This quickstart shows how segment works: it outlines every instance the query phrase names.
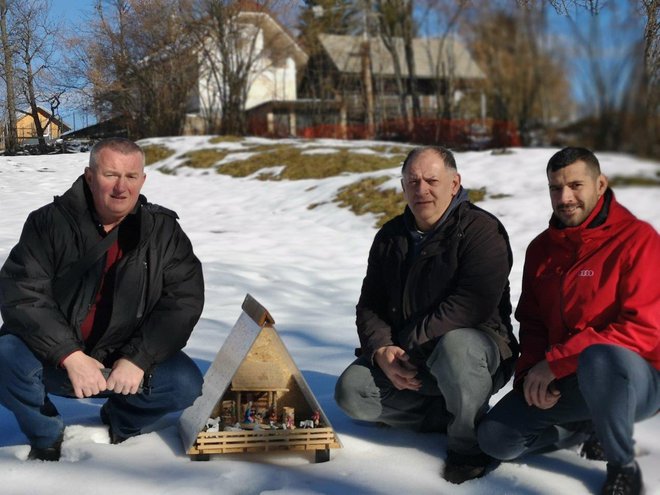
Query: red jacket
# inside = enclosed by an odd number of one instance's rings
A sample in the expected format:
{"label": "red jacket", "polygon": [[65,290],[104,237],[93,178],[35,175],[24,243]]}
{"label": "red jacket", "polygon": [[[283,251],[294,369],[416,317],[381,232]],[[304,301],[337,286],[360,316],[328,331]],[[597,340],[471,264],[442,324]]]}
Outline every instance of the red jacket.
{"label": "red jacket", "polygon": [[585,222],[576,227],[557,228],[555,218],[551,219],[550,227],[532,241],[527,250],[523,278],[522,293],[515,315],[520,324],[520,341],[522,353],[516,365],[516,383],[535,364],[545,358],[557,379],[576,373],[578,356],[588,346],[599,343],[619,345],[639,354],[656,368],[660,370],[660,237],[652,226],[638,219],[616,201],[611,190],[607,190]]}

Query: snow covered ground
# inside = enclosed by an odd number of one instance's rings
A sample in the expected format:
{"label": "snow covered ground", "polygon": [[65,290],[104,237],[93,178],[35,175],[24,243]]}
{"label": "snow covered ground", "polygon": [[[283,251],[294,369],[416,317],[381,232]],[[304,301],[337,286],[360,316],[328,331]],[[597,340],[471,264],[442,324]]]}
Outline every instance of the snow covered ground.
{"label": "snow covered ground", "polygon": [[[141,495],[162,494],[343,494],[581,494],[598,492],[605,476],[605,463],[584,460],[570,450],[501,465],[484,478],[455,486],[440,478],[446,444],[443,436],[392,430],[354,423],[337,408],[332,397],[336,378],[351,361],[357,340],[354,324],[354,308],[365,271],[368,251],[375,232],[373,216],[358,217],[330,202],[338,188],[360,177],[351,174],[320,180],[265,182],[249,178],[237,179],[204,170],[180,169],[176,176],[156,172],[151,166],[143,192],[150,200],[176,210],[203,264],[206,283],[206,307],[186,350],[205,372],[240,314],[242,300],[248,292],[271,311],[281,337],[343,442],[344,448],[332,451],[332,461],[315,465],[308,454],[229,455],[194,464],[184,455],[174,416],[163,419],[160,430],[112,446],[98,416],[99,400],[54,400],[68,424],[60,463],[25,462],[29,448],[12,415],[0,406],[0,493],[8,495],[66,493]],[[513,303],[518,301],[524,252],[529,241],[547,225],[550,209],[544,170],[553,149],[513,149],[511,154],[496,156],[487,151],[457,153],[458,168],[466,188],[487,187],[488,195],[506,195],[479,204],[499,217],[510,233],[515,262],[511,277]],[[32,157],[0,157],[0,264],[16,242],[27,214],[63,192],[83,170],[89,155],[83,154]],[[648,494],[660,494],[660,415],[636,425],[635,436]],[[615,188],[616,197],[641,218],[660,228],[660,188]],[[598,155],[605,175],[656,175],[660,164],[623,155],[602,153]],[[206,137],[153,139],[181,152],[208,146]],[[387,175],[393,179],[386,186],[398,185],[398,168],[363,175]],[[358,151],[367,143],[323,141],[328,146],[342,145]],[[308,204],[326,203],[309,211]]]}

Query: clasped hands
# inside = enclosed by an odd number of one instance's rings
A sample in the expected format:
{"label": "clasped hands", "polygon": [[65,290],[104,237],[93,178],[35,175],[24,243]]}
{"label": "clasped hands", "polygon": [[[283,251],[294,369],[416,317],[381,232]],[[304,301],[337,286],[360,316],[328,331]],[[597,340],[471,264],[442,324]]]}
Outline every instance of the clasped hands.
{"label": "clasped hands", "polygon": [[542,360],[531,368],[524,377],[523,386],[523,391],[526,402],[530,406],[535,406],[541,409],[548,409],[554,406],[560,398],[561,394],[555,385],[554,381],[556,377],[550,368],[547,360]]}
{"label": "clasped hands", "polygon": [[421,387],[421,382],[417,377],[417,368],[409,361],[409,357],[403,349],[397,346],[386,346],[378,349],[374,354],[374,360],[392,383],[396,389],[401,390],[409,389],[417,392]]}
{"label": "clasped hands", "polygon": [[102,363],[80,351],[75,351],[62,361],[62,365],[66,370],[74,391],[75,396],[79,398],[90,397],[105,391],[110,391],[125,395],[136,394],[144,375],[144,371],[127,359],[121,358],[114,363],[112,370],[106,381],[101,371],[104,367]]}

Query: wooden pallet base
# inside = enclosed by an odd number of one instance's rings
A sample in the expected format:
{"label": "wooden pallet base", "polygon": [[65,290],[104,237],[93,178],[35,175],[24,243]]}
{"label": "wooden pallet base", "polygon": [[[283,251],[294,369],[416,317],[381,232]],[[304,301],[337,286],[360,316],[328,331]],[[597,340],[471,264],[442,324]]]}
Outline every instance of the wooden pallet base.
{"label": "wooden pallet base", "polygon": [[208,460],[209,456],[213,454],[243,453],[252,452],[266,452],[286,450],[293,451],[315,451],[315,462],[323,462],[329,460],[329,449],[341,447],[332,428],[317,428],[303,429],[291,430],[275,430],[227,431],[210,433],[206,432],[199,432],[195,444],[186,452],[195,460]]}

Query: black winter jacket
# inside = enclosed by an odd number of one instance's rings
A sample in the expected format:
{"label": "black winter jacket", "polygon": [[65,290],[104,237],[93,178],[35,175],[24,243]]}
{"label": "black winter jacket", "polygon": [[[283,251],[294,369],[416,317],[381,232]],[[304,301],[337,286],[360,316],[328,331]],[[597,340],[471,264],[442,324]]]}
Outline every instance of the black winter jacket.
{"label": "black winter jacket", "polygon": [[30,214],[25,224],[18,244],[13,248],[0,272],[0,307],[3,323],[0,333],[11,333],[21,338],[42,362],[55,366],[70,353],[80,350],[109,366],[118,358],[126,358],[146,371],[184,347],[202,311],[204,298],[204,288],[201,264],[194,254],[189,240],[179,225],[174,212],[148,202],[141,195],[135,210],[124,219],[118,228],[118,241],[124,254],[117,264],[112,314],[106,331],[91,349],[86,349],[80,331],[80,327],[96,294],[105,262],[104,256],[76,282],[57,293],[53,291],[53,282],[63,275],[73,264],[102,239],[88,186],[81,176],[65,194]]}
{"label": "black winter jacket", "polygon": [[396,345],[404,349],[418,365],[426,361],[440,336],[454,329],[468,327],[483,330],[493,337],[498,345],[502,359],[517,358],[517,343],[511,329],[511,308],[508,277],[512,264],[512,256],[507,234],[503,226],[495,217],[467,201],[459,204],[448,216],[439,227],[425,238],[417,256],[410,261],[408,256],[412,240],[406,223],[415,225],[410,210],[386,223],[376,235],[370,251],[367,270],[358,304],[356,321],[362,352],[373,358],[373,354],[378,348],[389,345]]}

